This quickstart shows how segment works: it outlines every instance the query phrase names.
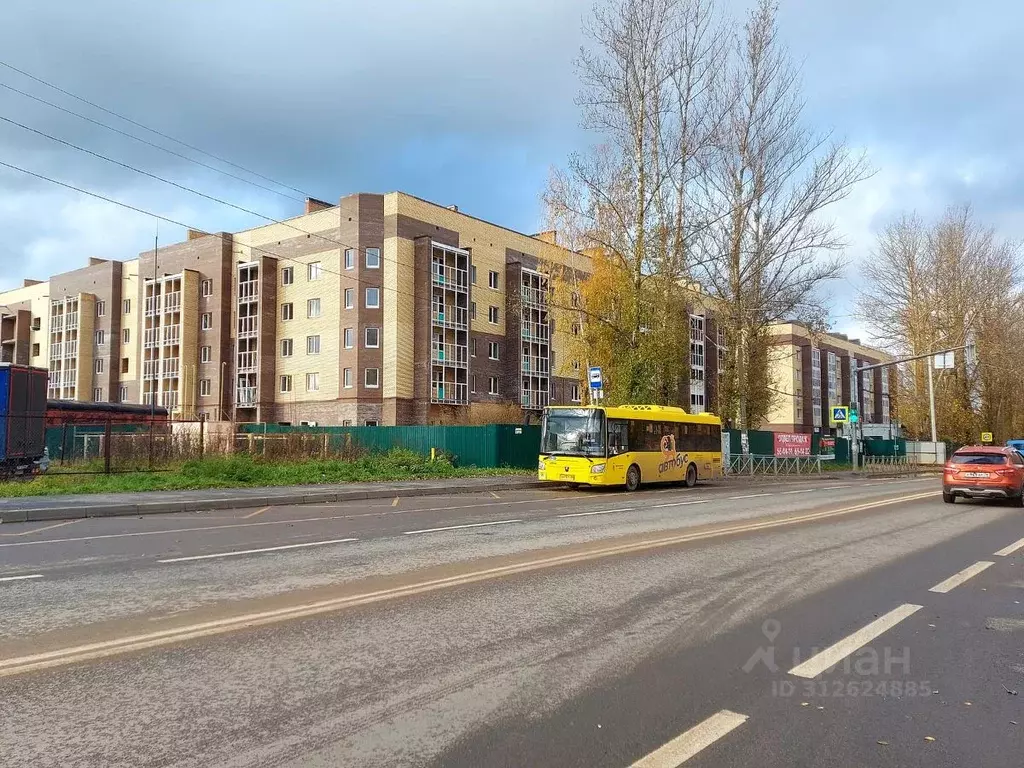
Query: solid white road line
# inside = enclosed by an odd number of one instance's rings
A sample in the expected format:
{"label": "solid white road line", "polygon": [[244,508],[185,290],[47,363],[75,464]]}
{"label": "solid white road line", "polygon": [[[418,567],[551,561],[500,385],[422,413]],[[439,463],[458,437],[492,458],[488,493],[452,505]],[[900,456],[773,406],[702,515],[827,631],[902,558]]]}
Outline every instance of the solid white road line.
{"label": "solid white road line", "polygon": [[884,615],[857,631],[791,669],[789,673],[796,676],[812,679],[844,659],[920,609],[921,605],[904,604]]}
{"label": "solid white road line", "polygon": [[497,521],[450,526],[416,530],[408,531],[404,531],[402,535],[412,535],[455,530],[499,525],[522,522],[520,518],[507,520]]}
{"label": "solid white road line", "polygon": [[722,710],[633,764],[630,768],[676,768],[747,721],[749,716]]}
{"label": "solid white road line", "polygon": [[831,490],[848,488],[852,487],[852,484],[846,484],[842,485],[838,485],[819,488],[816,490]]}
{"label": "solid white road line", "polygon": [[1022,548],[1024,548],[1024,537],[1014,543],[994,553],[995,556],[1008,556],[1016,552]]}
{"label": "solid white road line", "polygon": [[699,504],[709,503],[710,500],[697,500],[693,501],[690,501],[667,503],[652,505],[653,508],[658,508],[679,506]]}
{"label": "solid white road line", "polygon": [[339,539],[310,542],[255,549],[233,551],[213,554],[177,557],[157,560],[160,563],[173,563],[195,561],[255,554],[321,546],[358,541],[355,537]]}
{"label": "solid white road line", "polygon": [[930,592],[939,593],[947,593],[956,587],[982,572],[994,564],[992,561],[980,561],[950,577],[929,589]]}
{"label": "solid white road line", "polygon": [[0,533],[0,536],[7,537],[16,537],[25,536],[65,526],[79,521],[77,520],[70,520],[32,529],[18,532],[16,533]]}
{"label": "solid white road line", "polygon": [[726,500],[739,500],[760,497],[770,496],[772,494],[766,493],[756,493],[754,494],[750,494],[730,497]]}
{"label": "solid white road line", "polygon": [[620,509],[616,509],[602,510],[587,512],[566,514],[558,515],[559,518],[565,518],[582,517],[632,511],[636,508],[622,508]]}
{"label": "solid white road line", "polygon": [[4,577],[0,577],[0,582],[8,582],[44,578],[43,574],[26,574],[28,575],[23,575]]}
{"label": "solid white road line", "polygon": [[807,493],[811,493],[822,489],[814,488],[809,489],[803,489],[793,490],[781,492],[781,494],[786,495]]}

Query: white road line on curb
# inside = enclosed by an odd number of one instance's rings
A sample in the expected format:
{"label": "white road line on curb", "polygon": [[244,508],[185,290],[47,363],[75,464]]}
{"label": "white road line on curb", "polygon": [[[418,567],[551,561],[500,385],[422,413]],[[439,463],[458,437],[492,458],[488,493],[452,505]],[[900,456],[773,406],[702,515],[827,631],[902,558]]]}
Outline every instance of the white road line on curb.
{"label": "white road line on curb", "polygon": [[754,494],[750,494],[730,497],[726,500],[739,500],[760,497],[764,497],[772,495],[768,493],[756,493]]}
{"label": "white road line on curb", "polygon": [[280,551],[321,546],[358,541],[356,537],[339,539],[310,542],[255,549],[231,551],[221,553],[170,558],[157,560],[160,563],[171,563],[186,562],[231,557]]}
{"label": "white road line on curb", "polygon": [[658,508],[679,506],[699,504],[709,503],[711,500],[693,500],[695,501],[690,501],[667,503],[652,505],[653,508]]}
{"label": "white road line on curb", "polygon": [[402,535],[409,535],[448,531],[471,528],[483,527],[522,522],[521,518],[506,520],[477,523],[441,527],[408,531],[404,531]]}
{"label": "white road line on curb", "polygon": [[556,516],[559,518],[568,518],[590,516],[608,514],[613,513],[633,511],[636,508],[622,508],[620,509],[601,510],[595,511],[578,513],[564,514]]}
{"label": "white road line on curb", "polygon": [[630,768],[676,768],[747,721],[749,716],[723,709],[633,764]]}
{"label": "white road line on curb", "polygon": [[833,666],[923,607],[919,605],[904,604],[884,615],[857,631],[791,669],[789,673],[796,676],[812,679]]}
{"label": "white road line on curb", "polygon": [[8,582],[44,578],[43,574],[26,574],[28,575],[23,575],[4,577],[0,577],[0,582]]}
{"label": "white road line on curb", "polygon": [[947,593],[956,587],[962,584],[971,578],[979,574],[994,564],[992,561],[979,561],[930,588],[929,591],[936,593]]}
{"label": "white road line on curb", "polygon": [[0,536],[7,537],[19,537],[54,529],[68,525],[80,521],[76,519],[77,520],[70,520],[28,530],[15,533],[0,533]]}
{"label": "white road line on curb", "polygon": [[1022,548],[1024,548],[1024,537],[1014,543],[994,553],[995,556],[1007,556],[1011,555]]}

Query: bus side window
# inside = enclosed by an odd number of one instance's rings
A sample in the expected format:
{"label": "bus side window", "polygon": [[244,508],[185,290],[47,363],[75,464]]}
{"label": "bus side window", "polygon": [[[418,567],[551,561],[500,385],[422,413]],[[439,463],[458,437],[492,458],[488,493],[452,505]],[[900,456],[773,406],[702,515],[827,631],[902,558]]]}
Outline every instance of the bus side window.
{"label": "bus side window", "polygon": [[629,451],[629,422],[625,420],[610,419],[608,422],[608,445],[609,455],[617,455]]}

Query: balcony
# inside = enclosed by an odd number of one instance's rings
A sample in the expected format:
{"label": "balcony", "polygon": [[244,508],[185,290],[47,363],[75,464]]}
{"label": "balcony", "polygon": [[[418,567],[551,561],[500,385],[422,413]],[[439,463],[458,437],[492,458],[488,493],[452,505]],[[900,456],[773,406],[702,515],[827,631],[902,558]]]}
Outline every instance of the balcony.
{"label": "balcony", "polygon": [[161,297],[158,295],[145,298],[145,316],[153,316],[159,314],[161,309]]}
{"label": "balcony", "polygon": [[527,373],[536,376],[549,376],[549,361],[547,357],[524,355],[521,360],[521,369],[523,373]]}
{"label": "balcony", "polygon": [[432,325],[439,327],[462,329],[468,328],[468,319],[469,321],[468,309],[461,307],[451,306],[447,307],[435,305],[432,312]]}
{"label": "balcony", "polygon": [[241,338],[252,337],[258,335],[259,329],[258,316],[246,316],[238,318],[238,336]]}
{"label": "balcony", "polygon": [[67,313],[65,316],[65,326],[66,330],[76,330],[78,327],[78,320],[79,318],[77,310],[76,312]]}
{"label": "balcony", "polygon": [[63,356],[63,351],[64,345],[58,342],[50,345],[50,354],[49,356],[51,360],[60,360]]}
{"label": "balcony", "polygon": [[445,266],[435,261],[432,265],[432,284],[450,290],[464,292],[468,292],[468,271],[451,266]]}
{"label": "balcony", "polygon": [[64,324],[64,320],[62,315],[56,315],[51,317],[50,326],[51,333],[58,332],[62,331]]}
{"label": "balcony", "polygon": [[148,328],[144,330],[144,348],[152,348],[156,347],[160,344],[161,334],[161,330],[158,326],[157,328]]}
{"label": "balcony", "polygon": [[466,346],[453,343],[444,343],[432,342],[432,361],[436,364],[451,367],[468,367],[468,350]]}
{"label": "balcony", "polygon": [[165,295],[163,298],[163,311],[166,313],[179,312],[181,308],[181,291],[175,291]]}
{"label": "balcony", "polygon": [[239,372],[250,372],[257,371],[259,362],[258,352],[254,350],[250,351],[239,352],[237,356],[237,367]]}
{"label": "balcony", "polygon": [[258,387],[236,387],[236,395],[235,404],[240,407],[254,407],[258,401]]}
{"label": "balcony", "polygon": [[547,292],[541,289],[526,287],[522,287],[520,296],[523,304],[535,306],[547,306]]}
{"label": "balcony", "polygon": [[544,324],[524,322],[521,331],[522,338],[530,341],[547,342],[550,340],[550,327]]}
{"label": "balcony", "polygon": [[164,345],[176,345],[180,344],[181,332],[181,328],[178,324],[171,326],[164,326],[162,329],[162,339]]}
{"label": "balcony", "polygon": [[466,404],[468,401],[468,384],[460,382],[432,382],[431,389],[431,401],[435,403],[444,404]]}
{"label": "balcony", "polygon": [[173,410],[177,408],[179,403],[179,393],[176,391],[165,391],[159,393],[158,401],[159,405],[169,410]]}
{"label": "balcony", "polygon": [[259,286],[258,281],[246,281],[239,283],[238,290],[238,296],[239,302],[250,302],[257,301],[259,296]]}
{"label": "balcony", "polygon": [[143,377],[147,380],[153,380],[159,378],[160,366],[160,360],[146,360],[143,364]]}
{"label": "balcony", "polygon": [[170,359],[166,359],[162,361],[162,374],[164,378],[174,378],[179,375],[180,365],[180,361],[177,357]]}

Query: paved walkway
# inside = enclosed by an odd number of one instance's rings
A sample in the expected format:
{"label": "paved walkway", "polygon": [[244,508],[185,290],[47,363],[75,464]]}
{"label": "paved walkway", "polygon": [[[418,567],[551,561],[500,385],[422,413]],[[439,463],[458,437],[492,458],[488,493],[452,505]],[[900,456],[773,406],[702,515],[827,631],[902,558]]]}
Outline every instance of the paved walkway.
{"label": "paved walkway", "polygon": [[294,486],[195,490],[23,497],[0,499],[0,523],[162,513],[187,512],[216,509],[231,509],[309,503],[329,503],[367,499],[440,495],[537,487],[539,483],[534,476],[494,476],[451,479]]}

